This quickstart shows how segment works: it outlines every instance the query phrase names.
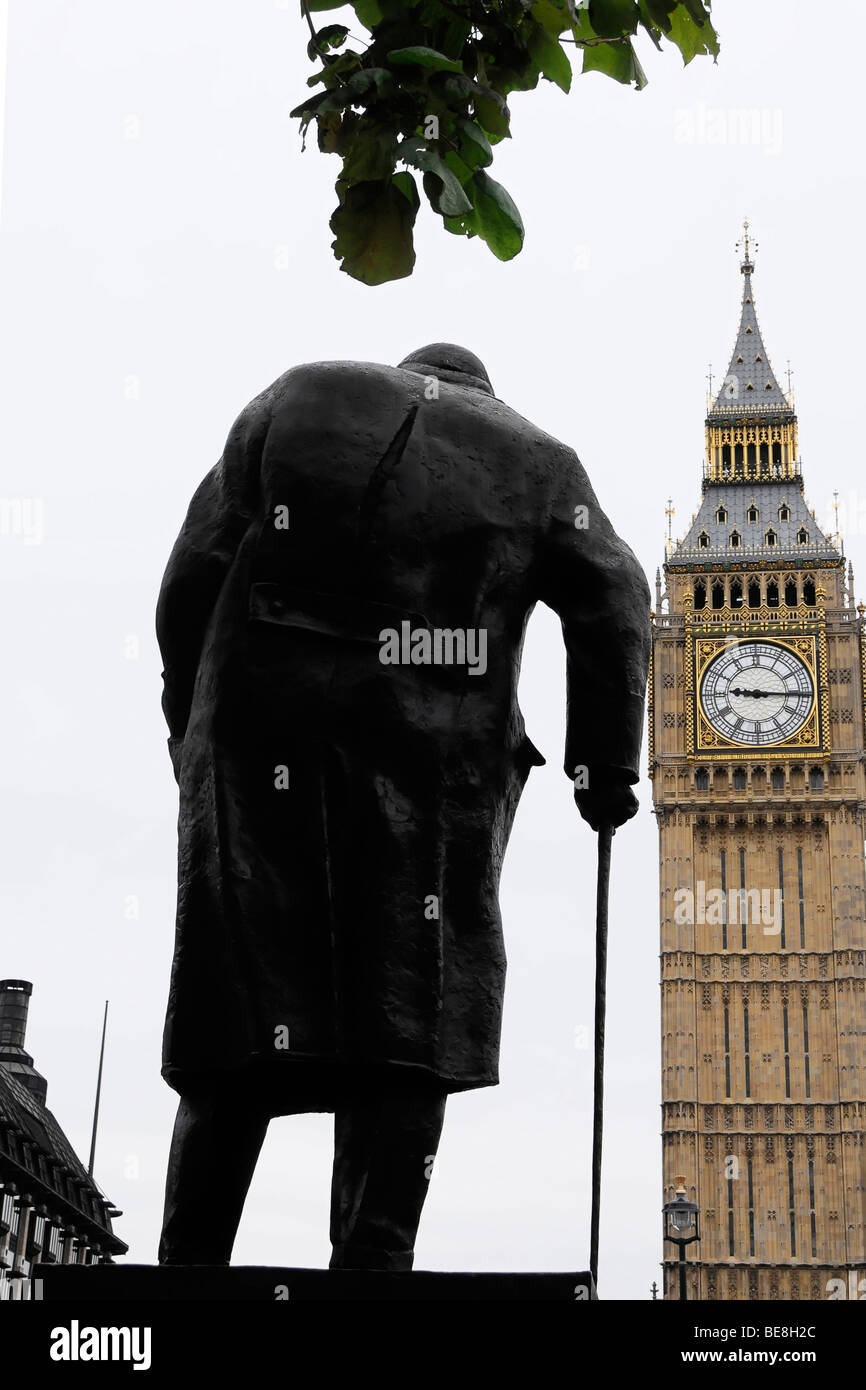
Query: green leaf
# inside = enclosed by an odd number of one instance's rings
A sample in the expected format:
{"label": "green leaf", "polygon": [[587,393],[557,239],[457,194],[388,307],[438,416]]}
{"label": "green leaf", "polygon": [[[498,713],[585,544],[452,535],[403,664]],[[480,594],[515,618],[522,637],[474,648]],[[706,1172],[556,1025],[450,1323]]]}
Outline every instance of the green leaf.
{"label": "green leaf", "polygon": [[341,85],[339,79],[345,77],[358,69],[361,63],[361,56],[353,50],[348,50],[340,55],[326,60],[326,65],[307,79],[307,85],[311,87],[321,82],[329,88],[334,88]]}
{"label": "green leaf", "polygon": [[390,179],[356,184],[348,188],[338,187],[341,203],[330,218],[330,227],[335,236],[332,248],[344,272],[365,284],[377,285],[411,275],[415,261],[413,229],[420,201],[414,180],[409,173],[401,173]]}
{"label": "green leaf", "polygon": [[461,158],[473,169],[490,166],[493,159],[493,152],[492,147],[483,130],[476,123],[465,117],[457,117],[455,123],[461,137],[459,146]]}
{"label": "green leaf", "polygon": [[316,116],[318,145],[320,150],[325,153],[333,153],[338,151],[342,126],[342,115],[336,111],[329,111]]}
{"label": "green leaf", "polygon": [[534,62],[545,78],[553,83],[566,93],[570,90],[572,78],[572,69],[568,57],[558,41],[547,34],[540,26],[530,39],[529,50]]}
{"label": "green leaf", "polygon": [[434,49],[421,46],[412,46],[390,50],[387,54],[387,61],[394,66],[414,65],[433,70],[459,73],[463,72],[462,64],[458,60],[450,58]]}
{"label": "green leaf", "polygon": [[327,111],[340,110],[349,104],[350,96],[347,87],[337,87],[332,90],[327,90],[308,97],[298,106],[290,112],[290,116],[300,118],[306,125],[314,115],[321,114]]}
{"label": "green leaf", "polygon": [[593,30],[598,37],[611,38],[635,32],[640,18],[640,13],[636,0],[589,0],[588,17]]}
{"label": "green leaf", "polygon": [[641,8],[646,11],[647,19],[667,33],[670,28],[670,15],[680,0],[642,0]]}
{"label": "green leaf", "polygon": [[486,243],[496,257],[504,261],[512,259],[522,249],[524,238],[524,228],[518,209],[504,187],[491,178],[484,170],[478,170],[473,177],[472,185],[468,190],[472,195],[474,208],[473,229]]}
{"label": "green leaf", "polygon": [[431,143],[423,141],[416,136],[410,136],[403,140],[397,148],[397,156],[425,173],[424,183],[425,191],[435,211],[445,216],[459,216],[471,210],[472,203],[465,193],[455,173],[447,166],[438,150]]}
{"label": "green leaf", "polygon": [[686,65],[696,56],[706,54],[716,57],[719,51],[718,39],[709,21],[700,24],[695,21],[685,3],[680,3],[671,15],[671,25],[667,36],[679,49]]}
{"label": "green leaf", "polygon": [[352,131],[349,139],[344,142],[346,152],[340,177],[349,185],[386,179],[393,173],[397,149],[397,137],[392,127],[370,122],[370,117],[361,117],[357,128]]}
{"label": "green leaf", "polygon": [[695,22],[699,25],[710,22],[709,6],[704,4],[701,0],[682,0],[682,4]]}
{"label": "green leaf", "polygon": [[537,23],[543,26],[550,36],[557,39],[561,34],[572,27],[572,21],[569,5],[561,3],[557,4],[554,0],[537,0],[531,7],[530,13]]}
{"label": "green leaf", "polygon": [[422,181],[425,193],[434,211],[444,217],[462,216],[471,209],[471,205],[455,175],[442,163],[441,173],[430,170],[424,172]]}
{"label": "green leaf", "polygon": [[488,135],[497,141],[510,135],[510,118],[507,106],[503,98],[491,88],[477,86],[473,100],[474,114],[479,124]]}
{"label": "green leaf", "polygon": [[429,89],[451,110],[465,112],[468,100],[474,96],[479,90],[478,85],[464,74],[446,74],[435,72],[429,79]]}
{"label": "green leaf", "polygon": [[472,29],[471,19],[455,16],[449,23],[444,33],[439,39],[442,49],[449,56],[457,58],[462,54],[464,47]]}
{"label": "green leaf", "polygon": [[572,34],[578,44],[596,38],[597,36],[590,22],[588,12],[584,7],[578,11],[576,19],[572,27]]}
{"label": "green leaf", "polygon": [[634,83],[637,90],[641,90],[647,83],[646,76],[629,39],[624,39],[619,42],[594,45],[585,49],[583,57],[583,72],[595,71],[602,72],[620,83]]}
{"label": "green leaf", "polygon": [[407,170],[394,174],[392,181],[393,185],[415,209],[416,213],[420,205],[420,200],[414,178]]}
{"label": "green leaf", "polygon": [[454,150],[448,150],[444,156],[444,162],[456,177],[462,188],[471,181],[475,168],[466,163]]}
{"label": "green leaf", "polygon": [[366,104],[367,100],[373,92],[377,98],[384,98],[392,94],[395,85],[393,76],[386,68],[376,67],[362,69],[352,74],[347,83],[346,87],[352,101]]}
{"label": "green leaf", "polygon": [[381,21],[384,15],[377,0],[354,0],[354,8],[359,21],[371,32]]}
{"label": "green leaf", "polygon": [[307,48],[308,57],[312,60],[333,49],[339,48],[346,41],[349,31],[347,26],[339,24],[325,26],[315,34],[315,40],[311,39],[308,43]]}

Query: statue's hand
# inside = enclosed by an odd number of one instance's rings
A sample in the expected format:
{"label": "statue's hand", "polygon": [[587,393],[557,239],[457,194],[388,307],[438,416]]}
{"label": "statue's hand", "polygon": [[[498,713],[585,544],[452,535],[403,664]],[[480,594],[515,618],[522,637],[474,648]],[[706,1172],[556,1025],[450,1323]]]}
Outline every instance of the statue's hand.
{"label": "statue's hand", "polygon": [[609,824],[615,828],[621,826],[636,814],[639,804],[630,784],[614,775],[607,775],[601,784],[574,791],[575,802],[582,818],[587,821],[594,831],[598,831],[602,824]]}

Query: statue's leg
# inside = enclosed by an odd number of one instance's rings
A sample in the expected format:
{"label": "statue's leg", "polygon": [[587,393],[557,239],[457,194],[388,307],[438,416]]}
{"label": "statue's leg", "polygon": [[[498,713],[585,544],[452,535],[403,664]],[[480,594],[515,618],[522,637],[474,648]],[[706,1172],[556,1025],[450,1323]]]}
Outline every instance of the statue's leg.
{"label": "statue's leg", "polygon": [[331,1239],[334,1251],[329,1267],[405,1271],[412,1269],[416,1235],[441,1132],[447,1094],[442,1085],[418,1072],[396,1071],[358,1080],[338,1102],[335,1114],[335,1152],[331,1199]]}
{"label": "statue's leg", "polygon": [[167,1172],[164,1217],[158,1256],[159,1264],[228,1264],[250,1182],[268,1126],[268,1114],[230,1086],[216,1085],[181,1098],[174,1127]]}

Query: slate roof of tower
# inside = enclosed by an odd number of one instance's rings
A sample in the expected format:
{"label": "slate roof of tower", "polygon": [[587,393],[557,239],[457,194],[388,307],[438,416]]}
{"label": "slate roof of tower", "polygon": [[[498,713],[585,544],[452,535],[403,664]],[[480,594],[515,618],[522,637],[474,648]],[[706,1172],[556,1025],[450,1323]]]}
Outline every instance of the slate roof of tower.
{"label": "slate roof of tower", "polygon": [[[670,555],[669,564],[736,562],[779,560],[801,561],[818,558],[839,559],[841,553],[823,532],[806,504],[800,478],[769,483],[724,483],[707,485],[700,508],[686,535]],[[786,504],[790,511],[790,520],[779,521],[779,509]],[[753,504],[758,510],[758,522],[748,522],[748,511]],[[775,546],[766,545],[766,534],[771,527],[777,538]],[[730,546],[730,536],[735,529],[741,537],[739,547]],[[803,527],[808,534],[807,544],[800,544],[796,536]],[[702,532],[709,536],[709,546],[701,547],[698,540]],[[722,504],[728,516],[722,523],[716,517]]]}
{"label": "slate roof of tower", "polygon": [[772,369],[757,319],[752,282],[754,263],[747,258],[741,265],[743,276],[743,293],[739,329],[726,375],[708,413],[708,420],[716,421],[734,416],[768,416],[772,418],[793,418],[794,412],[780,386]]}

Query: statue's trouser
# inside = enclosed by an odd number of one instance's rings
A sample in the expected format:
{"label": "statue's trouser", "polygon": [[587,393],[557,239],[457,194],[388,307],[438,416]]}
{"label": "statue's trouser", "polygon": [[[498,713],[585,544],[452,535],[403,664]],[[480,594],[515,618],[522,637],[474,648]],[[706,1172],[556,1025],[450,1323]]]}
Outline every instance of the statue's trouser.
{"label": "statue's trouser", "polygon": [[[337,1101],[335,1112],[335,1148],[331,1198],[332,1268],[404,1271],[412,1269],[415,1239],[443,1123],[447,1091],[435,1079],[417,1071],[397,1069],[354,1079]],[[159,1249],[160,1264],[228,1264],[245,1200],[268,1125],[269,1113],[243,1088],[217,1086],[180,1099],[168,1164],[164,1220]]]}
{"label": "statue's trouser", "polygon": [[330,1234],[333,1250],[330,1267],[407,1271],[412,1269],[415,1239],[439,1141],[445,1112],[446,1093],[441,1084],[414,1069],[396,1069],[386,1077],[372,1077],[355,1085],[335,1112],[335,1149],[331,1193]]}

